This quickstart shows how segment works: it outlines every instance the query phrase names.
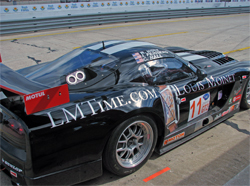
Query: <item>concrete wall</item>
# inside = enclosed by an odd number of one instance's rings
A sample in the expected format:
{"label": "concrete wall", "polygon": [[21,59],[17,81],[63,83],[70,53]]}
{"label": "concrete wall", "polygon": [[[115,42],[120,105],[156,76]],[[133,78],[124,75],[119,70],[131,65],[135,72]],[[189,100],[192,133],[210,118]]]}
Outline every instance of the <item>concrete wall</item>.
{"label": "concrete wall", "polygon": [[73,15],[99,14],[110,13],[126,12],[147,11],[151,11],[177,9],[216,8],[217,7],[231,7],[250,6],[250,0],[231,0],[234,1],[240,1],[238,2],[220,2],[220,0],[203,0],[141,0],[136,1],[108,1],[90,2],[68,3],[47,4],[25,5],[0,6],[0,11],[1,21],[16,20],[23,20],[37,18],[57,17]]}

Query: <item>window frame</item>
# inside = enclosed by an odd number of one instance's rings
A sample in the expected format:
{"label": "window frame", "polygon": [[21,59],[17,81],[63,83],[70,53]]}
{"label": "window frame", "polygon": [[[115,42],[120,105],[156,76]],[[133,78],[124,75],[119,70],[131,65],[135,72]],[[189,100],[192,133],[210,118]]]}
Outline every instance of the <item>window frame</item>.
{"label": "window frame", "polygon": [[[193,79],[197,77],[197,68],[192,64],[187,61],[185,61],[181,58],[175,56],[173,57],[165,57],[151,60],[147,61],[143,62],[145,63],[140,63],[138,67],[138,70],[139,72],[148,84],[157,85],[167,84],[171,84],[189,79]],[[191,72],[189,73],[193,75],[191,75],[185,78],[180,79],[171,81],[172,82],[167,81],[163,82],[159,82],[157,83],[158,82],[153,83],[148,80],[149,79],[145,77],[145,74],[141,74],[143,73],[139,70],[142,65],[146,65],[148,69],[151,69],[147,66],[147,62],[148,63],[152,61],[164,59],[169,59],[172,58],[178,61],[184,65],[186,66],[184,67],[190,69]],[[179,69],[181,69],[183,73],[183,71],[180,67]],[[153,77],[155,76],[150,76]],[[159,73],[158,75],[160,75]],[[152,72],[151,73],[152,75]]]}

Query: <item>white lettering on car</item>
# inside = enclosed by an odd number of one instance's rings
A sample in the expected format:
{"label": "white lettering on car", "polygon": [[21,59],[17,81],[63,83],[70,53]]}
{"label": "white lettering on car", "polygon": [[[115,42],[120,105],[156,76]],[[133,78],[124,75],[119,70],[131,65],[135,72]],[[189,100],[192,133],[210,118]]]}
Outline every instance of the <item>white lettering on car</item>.
{"label": "white lettering on car", "polygon": [[32,94],[28,96],[26,96],[26,101],[32,100],[37,98],[45,96],[45,93],[43,92],[37,92],[39,93]]}
{"label": "white lettering on car", "polygon": [[19,168],[13,165],[2,158],[2,163],[6,165],[12,169],[18,172],[22,172],[22,169]]}
{"label": "white lettering on car", "polygon": [[128,96],[128,100],[124,100],[124,96],[122,95],[110,98],[109,100],[96,101],[96,99],[93,99],[75,104],[75,107],[73,112],[68,109],[64,108],[61,109],[64,115],[65,119],[60,121],[56,123],[55,122],[50,111],[47,114],[51,122],[52,127],[51,128],[57,127],[62,125],[70,123],[72,121],[76,121],[77,119],[81,119],[86,118],[85,114],[82,107],[85,106],[85,110],[88,105],[87,109],[92,112],[90,112],[91,117],[92,116],[98,114],[97,109],[101,113],[114,109],[125,106],[129,104],[133,104],[134,102],[134,106],[138,106],[138,108],[140,104],[137,104],[138,102],[145,101],[149,99],[153,99],[157,98],[157,95],[154,89],[148,90],[149,89],[145,89],[143,90],[131,92]]}
{"label": "white lettering on car", "polygon": [[191,84],[187,84],[180,88],[179,88],[175,85],[174,85],[177,91],[179,96],[202,90],[203,90],[214,87],[230,83],[235,82],[235,79],[234,74],[232,75],[228,75],[214,78],[213,76],[207,77],[203,80],[196,83],[192,85]]}

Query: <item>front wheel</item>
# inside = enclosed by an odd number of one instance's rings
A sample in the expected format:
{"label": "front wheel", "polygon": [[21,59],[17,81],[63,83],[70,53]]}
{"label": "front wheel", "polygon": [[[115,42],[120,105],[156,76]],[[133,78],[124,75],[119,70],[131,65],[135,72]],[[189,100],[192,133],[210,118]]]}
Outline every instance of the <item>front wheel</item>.
{"label": "front wheel", "polygon": [[241,108],[245,109],[249,109],[250,107],[250,77],[245,87],[242,98],[241,103]]}
{"label": "front wheel", "polygon": [[136,171],[144,165],[152,154],[154,150],[156,144],[157,138],[157,128],[155,122],[150,118],[141,114],[140,116],[136,116],[129,119],[123,122],[113,131],[105,149],[103,158],[104,166],[111,172],[117,175],[124,176],[132,173]]}

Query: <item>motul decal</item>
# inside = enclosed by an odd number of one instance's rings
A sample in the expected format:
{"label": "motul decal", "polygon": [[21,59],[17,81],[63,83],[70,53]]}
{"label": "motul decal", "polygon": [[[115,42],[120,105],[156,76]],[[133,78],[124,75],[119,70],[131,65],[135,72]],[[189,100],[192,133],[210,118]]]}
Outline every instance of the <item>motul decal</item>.
{"label": "motul decal", "polygon": [[45,96],[45,95],[44,91],[42,91],[37,93],[36,93],[25,96],[25,101],[28,101],[38,98]]}
{"label": "motul decal", "polygon": [[26,95],[24,97],[26,112],[28,115],[33,113],[41,111],[47,109],[64,104],[69,102],[69,98],[68,85],[66,84],[64,85],[52,88]]}

